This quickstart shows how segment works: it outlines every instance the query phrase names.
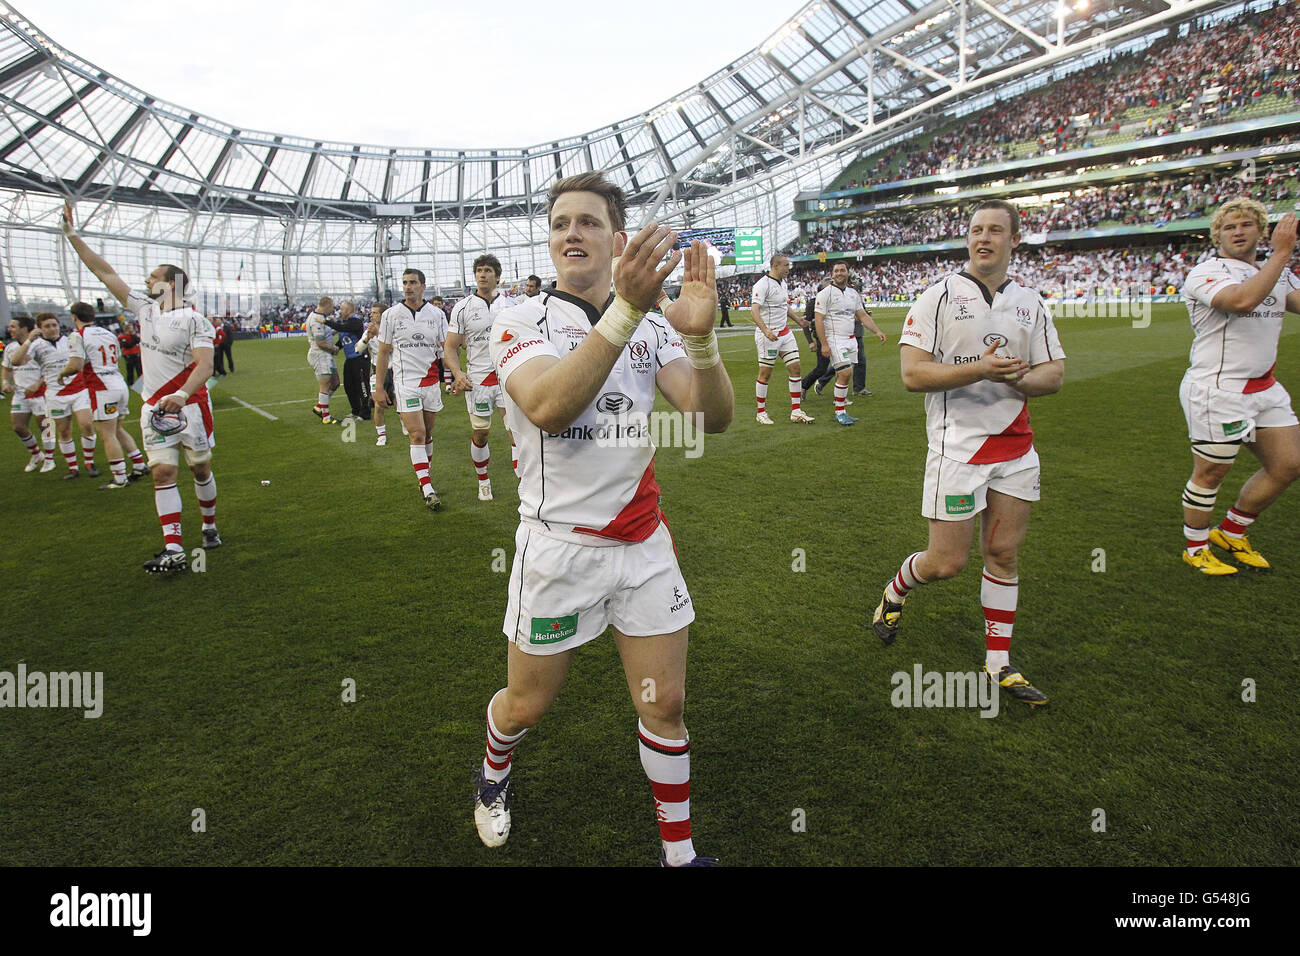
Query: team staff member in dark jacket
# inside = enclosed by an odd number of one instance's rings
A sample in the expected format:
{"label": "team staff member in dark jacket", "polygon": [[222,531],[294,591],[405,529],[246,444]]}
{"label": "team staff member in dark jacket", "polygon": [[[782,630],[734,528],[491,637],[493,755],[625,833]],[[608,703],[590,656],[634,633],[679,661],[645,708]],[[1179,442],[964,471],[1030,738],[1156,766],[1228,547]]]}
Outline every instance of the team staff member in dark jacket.
{"label": "team staff member in dark jacket", "polygon": [[220,342],[216,344],[216,362],[224,362],[226,370],[230,373],[234,373],[232,346],[236,329],[235,323],[228,318],[222,320],[220,327],[225,333]]}
{"label": "team staff member in dark jacket", "polygon": [[340,314],[338,319],[326,319],[325,324],[339,333],[339,345],[345,356],[343,372],[343,384],[350,403],[352,417],[365,420],[370,420],[371,396],[369,384],[370,374],[369,352],[358,344],[366,327],[361,317],[357,315],[355,302],[345,301],[340,304]]}
{"label": "team staff member in dark jacket", "polygon": [[140,341],[136,326],[123,322],[122,331],[118,336],[122,354],[125,364],[125,379],[129,388],[136,378],[141,376]]}

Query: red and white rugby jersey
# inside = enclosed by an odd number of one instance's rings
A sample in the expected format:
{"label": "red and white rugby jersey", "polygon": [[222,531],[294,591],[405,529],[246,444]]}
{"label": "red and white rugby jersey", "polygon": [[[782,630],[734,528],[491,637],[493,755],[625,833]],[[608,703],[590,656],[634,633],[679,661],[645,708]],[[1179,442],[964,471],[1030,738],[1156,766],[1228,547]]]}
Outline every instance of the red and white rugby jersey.
{"label": "red and white rugby jersey", "polygon": [[325,324],[326,317],[314,311],[305,319],[305,329],[309,344],[308,359],[314,359],[321,356],[333,357],[331,353],[326,352],[317,345],[317,340],[322,339],[331,344],[335,344],[337,337],[337,332]]}
{"label": "red and white rugby jersey", "polygon": [[40,335],[28,351],[28,364],[36,364],[50,394],[74,394],[84,387],[74,378],[71,389],[65,392],[58,380],[60,372],[66,367],[70,353],[68,336],[61,335],[56,341],[51,342]]}
{"label": "red and white rugby jersey", "polygon": [[86,386],[100,391],[106,387],[105,379],[112,380],[122,377],[118,364],[119,343],[115,335],[101,326],[87,326],[70,335],[70,355],[83,360],[81,376]]}
{"label": "red and white rugby jersey", "polygon": [[1235,392],[1251,393],[1265,390],[1274,383],[1273,373],[1288,293],[1300,290],[1300,280],[1289,269],[1284,269],[1272,292],[1251,313],[1229,314],[1212,306],[1213,298],[1227,287],[1242,283],[1259,273],[1256,265],[1239,260],[1215,256],[1197,265],[1189,273],[1181,290],[1195,336],[1190,352],[1189,377],[1198,384]]}
{"label": "red and white rugby jersey", "polygon": [[423,303],[418,311],[413,311],[402,301],[386,310],[381,318],[379,341],[394,348],[389,364],[393,372],[395,388],[412,389],[440,384],[440,377],[437,365],[447,333],[446,315],[442,310],[428,302]]}
{"label": "red and white rugby jersey", "polygon": [[[948,276],[923,292],[906,316],[900,342],[929,352],[942,364],[956,365],[979,361],[990,345],[997,344],[997,356],[1022,359],[1032,366],[1065,358],[1051,315],[1039,294],[1008,279],[991,296],[985,286],[965,271]],[[952,460],[980,464],[1011,460],[1026,454],[1034,445],[1026,397],[1009,384],[982,380],[961,388],[925,393],[929,450]]]}
{"label": "red and white rugby jersey", "polygon": [[[192,351],[200,348],[213,349],[213,329],[207,318],[187,305],[164,313],[157,302],[140,292],[131,291],[128,296],[128,308],[135,313],[139,323],[143,392],[146,404],[152,405],[183,386],[197,364]],[[207,388],[199,388],[186,404],[201,404],[206,409]]]}
{"label": "red and white rugby jersey", "polygon": [[493,323],[500,314],[523,301],[500,293],[489,303],[476,292],[457,302],[451,311],[450,330],[464,337],[467,359],[466,372],[474,385],[494,385],[498,383],[489,349],[489,339]]}
{"label": "red and white rugby jersey", "polygon": [[[646,314],[594,400],[568,428],[556,435],[546,433],[527,418],[503,387],[507,426],[516,438],[520,475],[520,519],[557,532],[574,533],[595,544],[647,540],[663,519],[653,464],[655,449],[648,439],[646,425],[655,400],[657,374],[661,368],[686,356],[679,336],[659,314]],[[515,306],[498,316],[491,329],[490,350],[496,372],[504,387],[513,371],[537,356],[563,357],[582,343],[603,313],[586,302],[561,291],[548,290],[544,295]]]}
{"label": "red and white rugby jersey", "polygon": [[0,363],[11,371],[15,388],[15,395],[25,395],[28,390],[35,391],[39,388],[43,388],[42,375],[40,365],[30,358],[31,353],[35,346],[35,342],[29,352],[29,360],[21,366],[14,366],[11,360],[13,354],[20,345],[16,342],[12,342],[4,350]]}
{"label": "red and white rugby jersey", "polygon": [[778,281],[769,274],[764,274],[753,287],[750,301],[759,305],[760,318],[769,330],[779,336],[788,330],[788,319],[789,295],[786,281]]}
{"label": "red and white rugby jersey", "polygon": [[859,293],[849,285],[842,290],[831,284],[822,289],[816,296],[815,312],[825,316],[826,335],[846,338],[854,336],[855,316],[858,310],[865,310],[865,306]]}

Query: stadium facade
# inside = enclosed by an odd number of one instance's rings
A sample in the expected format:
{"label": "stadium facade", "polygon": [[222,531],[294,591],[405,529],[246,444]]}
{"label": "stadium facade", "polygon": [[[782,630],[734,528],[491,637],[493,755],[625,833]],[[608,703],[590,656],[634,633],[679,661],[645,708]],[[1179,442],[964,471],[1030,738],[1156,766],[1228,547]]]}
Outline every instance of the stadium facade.
{"label": "stadium facade", "polygon": [[605,127],[531,146],[455,150],[340,143],[251,130],[179,106],[121,80],[62,47],[16,9],[0,1],[0,96],[7,128],[0,140],[0,213],[4,218],[2,308],[26,311],[106,295],[60,240],[57,215],[65,196],[76,200],[82,233],[115,264],[177,262],[198,280],[204,310],[242,312],[271,303],[300,302],[323,293],[390,298],[406,266],[424,269],[432,289],[463,290],[474,255],[489,249],[503,259],[507,281],[550,271],[545,242],[544,192],[559,177],[602,168],[629,193],[637,220],[659,217],[680,227],[761,227],[770,249],[788,245],[825,210],[825,189],[848,164],[1123,51],[1142,49],[1196,18],[1249,6],[1204,0],[998,0],[814,0],[781,25],[766,42],[662,104]]}

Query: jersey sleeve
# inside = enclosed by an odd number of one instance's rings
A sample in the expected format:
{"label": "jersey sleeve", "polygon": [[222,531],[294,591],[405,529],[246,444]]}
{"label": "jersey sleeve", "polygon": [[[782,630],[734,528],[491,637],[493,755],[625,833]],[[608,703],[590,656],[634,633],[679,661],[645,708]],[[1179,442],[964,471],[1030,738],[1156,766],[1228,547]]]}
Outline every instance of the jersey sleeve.
{"label": "jersey sleeve", "polygon": [[143,308],[151,304],[153,300],[138,290],[129,290],[127,301],[127,309],[139,316]]}
{"label": "jersey sleeve", "polygon": [[1234,275],[1224,264],[1217,260],[1209,260],[1190,271],[1181,292],[1185,298],[1200,302],[1209,307],[1213,308],[1213,299],[1218,293],[1231,286],[1240,284],[1242,280]]}
{"label": "jersey sleeve", "polygon": [[503,386],[516,368],[539,356],[550,356],[560,358],[559,352],[546,336],[541,333],[536,323],[537,309],[526,305],[513,308],[502,312],[493,323],[489,339],[489,353],[496,372]]}
{"label": "jersey sleeve", "polygon": [[462,336],[463,338],[468,336],[465,324],[464,316],[465,312],[463,305],[466,300],[463,299],[452,308],[450,322],[450,331]]}
{"label": "jersey sleeve", "polygon": [[211,323],[203,316],[197,312],[192,315],[192,326],[189,344],[191,350],[199,348],[213,349],[214,332]]}
{"label": "jersey sleeve", "polygon": [[663,368],[671,362],[687,357],[680,335],[659,313],[649,313],[643,321],[648,321],[653,327],[655,334],[656,352],[655,356],[658,368]]}
{"label": "jersey sleeve", "polygon": [[753,303],[763,304],[762,293],[763,295],[764,278],[761,277],[752,288],[750,302]]}
{"label": "jersey sleeve", "polygon": [[1029,363],[1031,367],[1051,361],[1059,360],[1065,357],[1050,310],[1040,297],[1030,344]]}
{"label": "jersey sleeve", "polygon": [[824,316],[828,315],[828,304],[830,300],[830,291],[832,287],[828,285],[816,295],[815,304],[815,312]]}
{"label": "jersey sleeve", "polygon": [[84,363],[87,358],[84,336],[80,334],[73,334],[69,336],[69,353],[70,357],[80,358]]}
{"label": "jersey sleeve", "polygon": [[909,345],[933,354],[938,340],[938,330],[945,284],[939,283],[928,288],[918,298],[905,317],[899,342],[900,346]]}
{"label": "jersey sleeve", "polygon": [[389,315],[386,311],[381,317],[378,337],[378,341],[382,344],[393,345],[393,324]]}

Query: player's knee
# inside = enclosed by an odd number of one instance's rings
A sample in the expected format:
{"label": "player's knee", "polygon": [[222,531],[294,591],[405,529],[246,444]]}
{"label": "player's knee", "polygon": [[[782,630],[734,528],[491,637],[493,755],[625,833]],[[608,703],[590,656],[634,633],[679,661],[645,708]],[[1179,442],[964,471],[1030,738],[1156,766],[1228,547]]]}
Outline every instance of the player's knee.
{"label": "player's knee", "polygon": [[487,429],[473,429],[471,437],[472,443],[477,447],[484,447],[488,442],[490,431]]}
{"label": "player's knee", "polygon": [[936,580],[949,579],[957,576],[965,568],[968,557],[966,553],[939,553],[931,552],[928,556],[928,580]]}
{"label": "player's knee", "polygon": [[510,733],[517,733],[521,730],[534,727],[538,724],[549,708],[551,702],[543,697],[512,693],[507,697],[508,709],[507,719],[512,726],[518,729]]}
{"label": "player's knee", "polygon": [[1276,481],[1287,484],[1293,483],[1300,478],[1300,458],[1294,458],[1275,463],[1271,468],[1267,469],[1271,477]]}
{"label": "player's knee", "polygon": [[[661,686],[654,688],[654,693],[649,695],[643,690],[638,702],[638,709],[642,717],[670,723],[679,723],[684,713],[684,688],[677,686]],[[652,699],[646,700],[647,695]]]}
{"label": "player's knee", "polygon": [[408,427],[408,435],[411,445],[421,445],[427,442],[426,432],[422,429],[413,429]]}

